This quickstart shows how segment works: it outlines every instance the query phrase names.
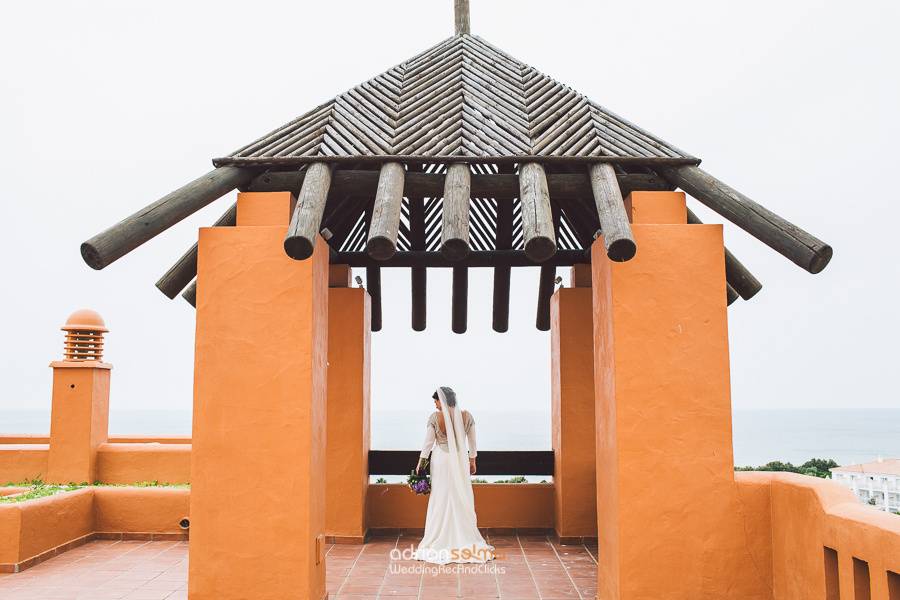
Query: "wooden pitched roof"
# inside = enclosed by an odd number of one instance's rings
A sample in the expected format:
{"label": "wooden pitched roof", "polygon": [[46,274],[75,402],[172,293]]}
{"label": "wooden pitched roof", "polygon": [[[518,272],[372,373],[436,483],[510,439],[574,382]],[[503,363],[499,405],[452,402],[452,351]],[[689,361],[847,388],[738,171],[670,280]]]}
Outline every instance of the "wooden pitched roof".
{"label": "wooden pitched roof", "polygon": [[[89,266],[100,270],[231,190],[290,191],[297,199],[284,243],[285,254],[297,260],[309,258],[318,239],[329,245],[331,263],[366,268],[374,331],[381,328],[380,270],[384,267],[411,268],[412,327],[425,329],[425,271],[431,267],[453,268],[453,332],[465,332],[469,267],[494,268],[493,329],[508,330],[511,267],[540,266],[536,327],[548,330],[556,268],[591,261],[588,249],[600,235],[609,260],[628,261],[637,253],[624,198],[632,191],[670,190],[678,187],[810,273],[819,273],[832,259],[832,247],[696,166],[700,161],[468,32],[467,0],[456,0],[456,35],[319,106],[227,156],[212,160],[216,168],[83,242],[80,253]],[[198,247],[196,243],[156,283],[170,299],[181,293],[192,305],[196,300]],[[727,303],[755,296],[763,285],[725,248]],[[234,205],[214,225],[223,227],[235,225]],[[700,221],[688,210],[688,223]]]}
{"label": "wooden pitched roof", "polygon": [[460,158],[490,161],[528,157],[565,160],[610,158],[614,161],[665,164],[698,164],[699,160],[615,114],[576,91],[512,57],[475,35],[456,35],[340,95],[228,155],[214,160],[214,165],[288,165],[326,159],[419,159]]}

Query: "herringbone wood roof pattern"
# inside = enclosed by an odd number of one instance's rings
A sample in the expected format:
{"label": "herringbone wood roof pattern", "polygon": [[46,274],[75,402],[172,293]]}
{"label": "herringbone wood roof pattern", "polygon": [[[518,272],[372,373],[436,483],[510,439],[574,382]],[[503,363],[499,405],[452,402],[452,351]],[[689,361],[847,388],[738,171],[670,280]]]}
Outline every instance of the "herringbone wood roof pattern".
{"label": "herringbone wood roof pattern", "polygon": [[489,159],[530,157],[643,159],[650,163],[658,160],[696,162],[695,158],[612,113],[581,94],[513,58],[475,35],[457,35],[365,82],[223,158],[214,161],[217,165],[251,163],[270,164],[307,162],[323,158],[400,157]]}

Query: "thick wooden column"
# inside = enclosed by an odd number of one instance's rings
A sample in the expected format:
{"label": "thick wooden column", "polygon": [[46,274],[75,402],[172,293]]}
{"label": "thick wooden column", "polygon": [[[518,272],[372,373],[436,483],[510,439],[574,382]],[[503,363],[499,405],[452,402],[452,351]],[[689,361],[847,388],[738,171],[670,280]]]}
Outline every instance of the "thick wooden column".
{"label": "thick wooden column", "polygon": [[590,269],[586,264],[573,268],[572,287],[556,290],[551,301],[551,379],[552,401],[552,445],[554,452],[554,512],[555,532],[561,544],[580,544],[587,538],[596,538],[597,534],[593,358],[592,317],[592,300],[589,276],[586,287],[574,287],[586,283],[573,271]]}
{"label": "thick wooden column", "polygon": [[252,597],[262,600],[298,597],[320,600],[326,595],[324,574],[326,377],[328,306],[328,245],[320,240],[309,260],[297,262],[286,256],[282,245],[289,224],[290,204],[283,194],[239,194],[236,227],[201,229],[199,239],[191,507],[189,597],[193,600],[227,600]]}
{"label": "thick wooden column", "polygon": [[592,246],[597,475],[598,553],[598,596],[601,600],[763,598],[771,597],[771,582],[766,579],[767,566],[755,562],[733,473],[725,275],[722,229],[719,225],[687,225],[683,193],[636,194],[631,194],[634,221],[632,227],[639,252],[630,262],[612,263],[600,238]]}
{"label": "thick wooden column", "polygon": [[326,442],[326,535],[341,543],[363,543],[367,532],[366,513],[366,498],[369,478],[368,474],[370,375],[370,305],[368,293],[364,289],[348,287],[344,278],[340,283],[329,288],[328,335],[327,429]]}

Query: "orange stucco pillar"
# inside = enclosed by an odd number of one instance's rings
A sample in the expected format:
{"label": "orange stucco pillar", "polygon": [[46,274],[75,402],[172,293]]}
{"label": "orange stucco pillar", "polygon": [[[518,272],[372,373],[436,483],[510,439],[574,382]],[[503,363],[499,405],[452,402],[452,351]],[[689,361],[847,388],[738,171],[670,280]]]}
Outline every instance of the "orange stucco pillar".
{"label": "orange stucco pillar", "polygon": [[347,287],[348,276],[336,277],[332,266],[332,278],[329,293],[327,415],[326,474],[326,535],[341,543],[363,543],[367,532],[366,500],[369,477],[368,462],[370,416],[369,412],[370,370],[370,306],[368,293],[364,289]]}
{"label": "orange stucco pillar", "polygon": [[63,329],[67,334],[64,360],[51,362],[53,373],[50,442],[46,478],[49,483],[93,483],[96,479],[96,460],[98,446],[107,441],[111,365],[102,361],[103,334],[107,330],[100,315],[90,309],[72,313]]}
{"label": "orange stucco pillar", "polygon": [[[588,266],[580,264],[572,273],[572,287],[559,289],[553,296],[551,302],[551,379],[552,401],[552,444],[554,452],[554,509],[555,533],[561,543],[582,543],[585,538],[596,538],[597,532],[595,466],[594,395],[593,366],[592,305],[590,281],[584,282],[577,270]],[[585,282],[588,287],[577,287]]]}
{"label": "orange stucco pillar", "polygon": [[633,229],[638,249],[634,260],[615,264],[606,258],[602,241],[595,242],[592,249],[596,418],[597,434],[598,592],[601,600],[764,598],[772,597],[765,566],[753,563],[733,472],[728,343],[722,230],[720,225],[685,225],[684,194],[669,192],[631,194]]}
{"label": "orange stucco pillar", "polygon": [[243,193],[238,196],[237,226],[201,229],[199,238],[194,407],[191,472],[189,597],[193,600],[213,600],[306,598],[318,600],[324,597],[325,431],[328,294],[328,255],[326,243],[320,239],[310,260],[294,262],[282,250],[292,201],[289,193]]}

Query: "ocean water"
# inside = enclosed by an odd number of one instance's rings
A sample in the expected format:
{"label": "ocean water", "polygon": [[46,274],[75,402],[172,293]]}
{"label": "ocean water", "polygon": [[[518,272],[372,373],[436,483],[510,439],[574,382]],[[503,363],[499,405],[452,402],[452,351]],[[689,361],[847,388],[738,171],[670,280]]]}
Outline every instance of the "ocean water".
{"label": "ocean water", "polygon": [[[842,410],[749,410],[735,411],[733,419],[735,465],[759,465],[774,460],[802,463],[810,458],[832,458],[843,465],[869,461],[882,457],[900,457],[900,409]],[[550,411],[494,411],[482,410],[475,414],[480,450],[542,450],[551,448]],[[371,428],[372,448],[387,450],[421,448],[428,410],[373,410]],[[117,434],[156,434],[191,435],[191,412],[187,410],[156,410],[122,411],[110,410],[110,432]],[[0,433],[30,433],[45,434],[49,432],[49,412],[0,410]]]}

